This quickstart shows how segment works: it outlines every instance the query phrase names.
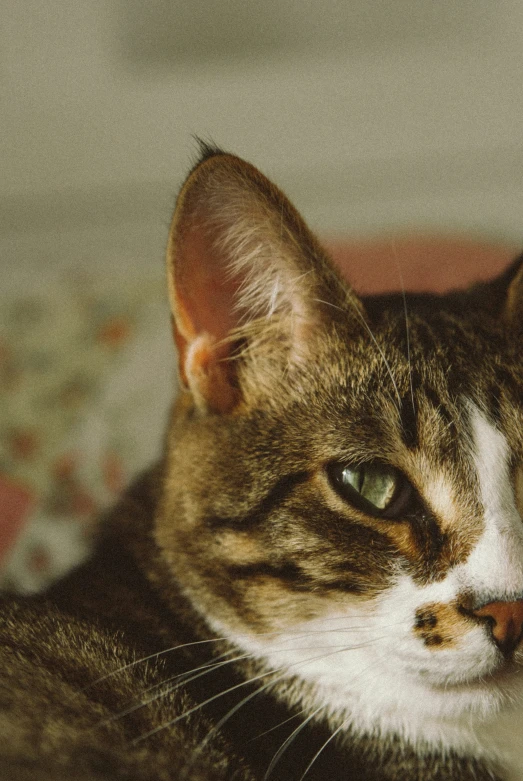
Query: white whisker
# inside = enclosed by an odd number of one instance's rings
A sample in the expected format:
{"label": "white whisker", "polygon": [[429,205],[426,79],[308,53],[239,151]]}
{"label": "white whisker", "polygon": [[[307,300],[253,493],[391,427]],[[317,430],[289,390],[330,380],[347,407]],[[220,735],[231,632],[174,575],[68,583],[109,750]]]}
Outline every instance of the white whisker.
{"label": "white whisker", "polygon": [[308,711],[305,707],[295,713],[291,716],[278,723],[278,724],[258,734],[258,735],[250,739],[253,741],[260,739],[266,735],[271,733],[280,728],[291,721],[301,716]]}
{"label": "white whisker", "polygon": [[[281,667],[269,670],[252,678],[244,680],[224,691],[217,693],[203,702],[198,704],[166,723],[158,726],[132,741],[133,745],[138,744],[162,730],[171,727],[186,717],[216,700],[246,685],[251,684],[270,675],[271,676],[284,670],[283,674],[270,681],[266,688],[270,688],[270,686],[287,677],[290,668],[294,669],[301,666],[320,659],[324,659],[337,654],[342,653],[369,645],[371,643],[364,643],[357,646],[350,646],[342,645],[331,653],[314,656],[303,659],[296,663],[283,665]],[[162,692],[161,696],[166,696],[169,692]],[[380,642],[377,638],[374,642]]]}
{"label": "white whisker", "polygon": [[[221,636],[177,645],[167,648],[132,661],[102,676],[87,684],[80,691],[85,691],[107,680],[136,666],[181,650],[196,646],[211,645],[219,643],[229,643],[231,639],[226,636]],[[278,636],[282,630],[273,630],[265,632],[255,632],[236,635],[236,640]],[[343,627],[339,629],[327,630],[319,629],[315,630],[291,629],[285,629],[287,635],[294,634],[299,638],[312,634],[328,631],[342,631]],[[322,617],[321,622],[344,621],[360,618],[365,619],[365,615],[360,616],[352,614],[348,616],[344,614],[339,616]],[[345,631],[367,631],[368,626],[348,626]],[[387,626],[394,627],[401,622],[397,622]]]}
{"label": "white whisker", "polygon": [[300,781],[304,781],[303,780],[321,754],[327,747],[336,737],[350,722],[350,717],[345,719],[331,735],[323,744],[320,748],[315,754],[311,761],[310,761],[300,779]]}
{"label": "white whisker", "polygon": [[320,706],[309,715],[285,740],[273,757],[264,776],[263,781],[267,781],[279,760],[288,747],[298,735],[312,720],[320,711],[328,707],[328,703]]}
{"label": "white whisker", "polygon": [[[303,781],[305,777],[316,761],[321,754],[338,734],[344,730],[350,722],[353,716],[350,716],[345,719],[342,722],[334,731],[315,754],[311,761],[310,761],[300,779],[300,781]],[[374,666],[374,662],[362,670],[358,676],[358,679]]]}

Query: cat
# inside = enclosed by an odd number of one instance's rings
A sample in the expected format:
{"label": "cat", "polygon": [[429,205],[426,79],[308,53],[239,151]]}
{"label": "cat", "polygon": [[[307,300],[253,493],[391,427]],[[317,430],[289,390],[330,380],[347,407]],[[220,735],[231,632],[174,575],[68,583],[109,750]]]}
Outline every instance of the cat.
{"label": "cat", "polygon": [[496,280],[442,296],[423,294],[359,297],[342,278],[285,195],[248,162],[206,145],[179,194],[168,242],[168,281],[182,390],[174,405],[161,460],[136,482],[100,524],[95,550],[90,559],[43,595],[1,598],[0,778],[12,781],[319,781],[449,781],[523,778],[518,759],[518,719],[523,704],[523,368],[519,344],[523,323],[523,260],[518,260]]}

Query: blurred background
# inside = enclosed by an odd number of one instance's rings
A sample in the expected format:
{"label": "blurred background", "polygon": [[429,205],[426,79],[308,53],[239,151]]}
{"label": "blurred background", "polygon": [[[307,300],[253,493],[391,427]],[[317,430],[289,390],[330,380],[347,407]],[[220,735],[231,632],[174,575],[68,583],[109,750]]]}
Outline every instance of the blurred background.
{"label": "blurred background", "polygon": [[[0,29],[0,246],[2,261],[0,356],[0,506],[0,546],[16,563],[3,580],[28,591],[38,586],[63,552],[66,529],[78,529],[77,518],[91,519],[156,452],[172,388],[173,364],[163,286],[163,257],[166,235],[177,189],[197,154],[194,133],[252,161],[288,193],[314,229],[340,244],[400,235],[461,236],[480,244],[499,245],[503,261],[523,239],[523,4],[518,0],[238,0],[81,0],[3,0]],[[45,532],[20,546],[21,530],[36,528]],[[51,555],[48,542],[54,533],[57,541]]]}
{"label": "blurred background", "polygon": [[108,231],[126,223],[148,234],[147,249],[161,249],[176,189],[194,155],[194,133],[247,157],[280,182],[314,225],[326,232],[370,233],[403,226],[481,230],[520,237],[523,147],[523,6],[519,0],[296,0],[147,0],[84,0],[80,2],[3,0],[0,30],[1,147],[2,172],[0,187],[2,236],[93,228]]}

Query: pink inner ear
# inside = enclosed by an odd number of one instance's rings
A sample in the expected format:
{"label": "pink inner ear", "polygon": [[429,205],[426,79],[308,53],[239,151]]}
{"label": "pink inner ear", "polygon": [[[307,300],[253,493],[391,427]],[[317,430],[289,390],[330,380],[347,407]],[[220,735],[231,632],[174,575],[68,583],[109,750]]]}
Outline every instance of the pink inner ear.
{"label": "pink inner ear", "polygon": [[183,335],[189,340],[204,332],[211,334],[218,341],[226,337],[238,324],[238,316],[234,309],[235,297],[241,282],[228,275],[225,260],[214,247],[204,228],[194,224],[189,230],[185,231],[179,236],[175,262],[176,297],[179,310],[178,314],[182,321],[186,331]]}

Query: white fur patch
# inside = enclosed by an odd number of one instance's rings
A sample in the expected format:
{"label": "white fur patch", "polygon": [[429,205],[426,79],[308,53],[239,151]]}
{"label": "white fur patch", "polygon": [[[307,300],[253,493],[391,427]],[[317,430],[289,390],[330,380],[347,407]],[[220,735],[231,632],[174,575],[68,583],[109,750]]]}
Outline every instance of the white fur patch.
{"label": "white fur patch", "polygon": [[[484,626],[471,621],[451,647],[431,648],[414,632],[416,611],[433,602],[448,605],[465,592],[483,601],[510,600],[523,593],[523,522],[517,510],[509,473],[509,449],[504,437],[475,406],[469,405],[472,437],[471,464],[476,472],[484,531],[466,561],[451,569],[442,581],[425,586],[417,585],[409,575],[399,573],[394,584],[382,597],[351,605],[278,634],[263,636],[236,636],[215,622],[215,628],[231,637],[238,646],[264,660],[283,675],[297,676],[312,686],[304,693],[304,704],[310,713],[319,708],[318,717],[325,714],[335,729],[346,724],[363,733],[379,734],[385,739],[394,733],[422,749],[426,744],[504,760],[508,779],[523,779],[523,760],[519,727],[523,720],[523,673],[500,672],[500,654]],[[523,665],[523,652],[516,660]]]}
{"label": "white fur patch", "polygon": [[463,585],[485,595],[485,600],[514,599],[523,596],[523,523],[517,507],[509,472],[509,449],[505,438],[484,416],[477,408],[471,406],[470,416],[474,447],[473,456],[479,483],[481,501],[484,509],[485,531],[458,577],[463,578]]}

